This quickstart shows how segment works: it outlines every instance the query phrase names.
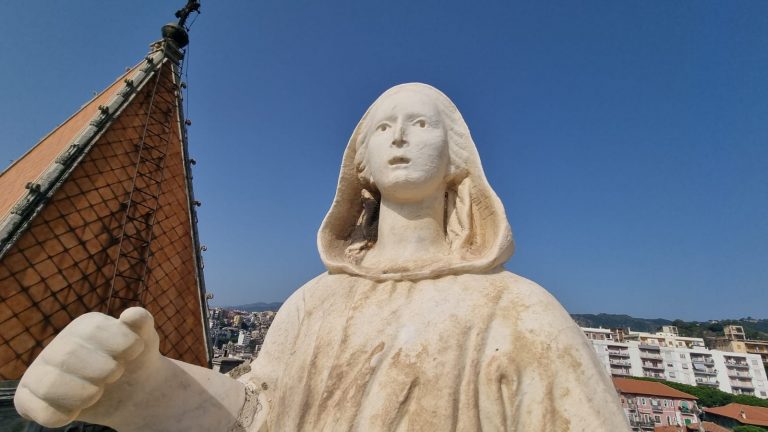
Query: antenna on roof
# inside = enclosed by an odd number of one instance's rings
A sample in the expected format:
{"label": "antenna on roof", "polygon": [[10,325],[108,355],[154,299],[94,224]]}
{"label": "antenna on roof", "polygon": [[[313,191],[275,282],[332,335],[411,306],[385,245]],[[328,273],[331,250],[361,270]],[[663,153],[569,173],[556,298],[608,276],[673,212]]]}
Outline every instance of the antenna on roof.
{"label": "antenna on roof", "polygon": [[185,47],[189,42],[188,29],[185,25],[189,15],[193,12],[200,13],[200,4],[199,0],[188,0],[186,5],[181,9],[175,12],[175,16],[179,19],[177,23],[168,23],[162,27],[162,34],[163,38],[172,40],[180,48]]}

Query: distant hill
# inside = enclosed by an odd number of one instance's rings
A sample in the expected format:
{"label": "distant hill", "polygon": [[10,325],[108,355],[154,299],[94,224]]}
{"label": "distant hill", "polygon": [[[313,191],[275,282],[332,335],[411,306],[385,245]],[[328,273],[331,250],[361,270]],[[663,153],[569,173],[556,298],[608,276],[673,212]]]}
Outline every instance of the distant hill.
{"label": "distant hill", "polygon": [[571,314],[572,318],[582,327],[605,328],[629,328],[634,331],[653,332],[659,330],[661,326],[668,325],[672,325],[673,321],[660,318],[653,319],[635,318],[628,315],[609,314],[602,313],[598,314]]}
{"label": "distant hill", "polygon": [[223,306],[223,309],[232,310],[237,310],[249,312],[277,311],[282,306],[281,302],[266,303],[262,302],[258,302],[254,303],[240,305],[230,306]]}

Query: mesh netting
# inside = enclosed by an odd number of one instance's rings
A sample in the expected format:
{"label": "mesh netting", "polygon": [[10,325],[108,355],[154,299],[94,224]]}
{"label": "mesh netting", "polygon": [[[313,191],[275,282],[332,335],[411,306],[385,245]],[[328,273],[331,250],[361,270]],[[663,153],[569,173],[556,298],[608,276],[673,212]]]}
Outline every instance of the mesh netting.
{"label": "mesh netting", "polygon": [[[76,317],[90,311],[107,312],[116,317],[126,307],[142,305],[153,313],[161,340],[161,350],[164,355],[199,365],[207,365],[207,351],[197,274],[198,268],[192,233],[185,164],[179,132],[173,67],[169,62],[162,67],[157,87],[154,76],[97,141],[71,175],[0,261],[0,379],[19,379],[26,368],[53,336]],[[142,147],[145,124],[147,133]]]}

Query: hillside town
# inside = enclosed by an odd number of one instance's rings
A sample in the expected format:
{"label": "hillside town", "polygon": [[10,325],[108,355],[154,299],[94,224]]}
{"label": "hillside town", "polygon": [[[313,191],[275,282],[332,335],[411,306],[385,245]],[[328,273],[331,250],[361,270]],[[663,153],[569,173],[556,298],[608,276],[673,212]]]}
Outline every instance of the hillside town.
{"label": "hillside town", "polygon": [[267,332],[275,316],[275,311],[250,312],[220,308],[211,309],[209,319],[209,330],[213,348],[213,368],[224,374],[237,366],[257,356],[260,350]]}

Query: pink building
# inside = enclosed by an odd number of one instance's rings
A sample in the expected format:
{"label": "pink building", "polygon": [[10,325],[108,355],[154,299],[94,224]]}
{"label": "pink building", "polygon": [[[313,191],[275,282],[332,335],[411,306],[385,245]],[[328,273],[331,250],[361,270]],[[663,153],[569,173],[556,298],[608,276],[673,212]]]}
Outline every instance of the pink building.
{"label": "pink building", "polygon": [[613,378],[614,385],[620,395],[620,399],[626,415],[630,422],[633,431],[654,431],[655,428],[665,426],[685,426],[700,423],[697,415],[699,411],[696,402],[697,398],[689,394],[682,392],[660,383],[622,378]]}

